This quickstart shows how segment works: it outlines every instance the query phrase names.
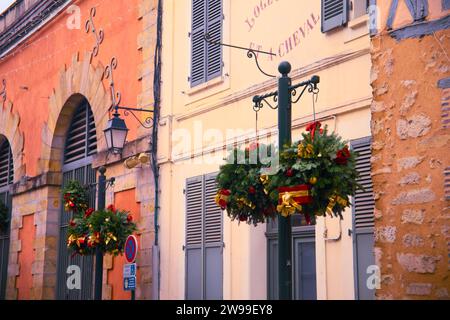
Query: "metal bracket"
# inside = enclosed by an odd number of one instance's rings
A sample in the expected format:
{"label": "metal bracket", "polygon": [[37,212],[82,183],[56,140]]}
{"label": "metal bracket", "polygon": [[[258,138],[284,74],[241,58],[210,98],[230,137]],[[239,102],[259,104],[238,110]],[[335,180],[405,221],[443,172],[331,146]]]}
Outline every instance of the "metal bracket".
{"label": "metal bracket", "polygon": [[254,49],[243,47],[227,44],[212,40],[210,35],[207,32],[204,36],[204,40],[208,43],[212,45],[224,46],[233,48],[247,51],[247,57],[251,59],[254,58],[254,59],[256,63],[257,67],[261,73],[269,77],[274,78],[277,76],[273,75],[272,75],[263,71],[259,63],[257,53],[265,54],[267,55],[276,56],[276,54],[269,52]]}

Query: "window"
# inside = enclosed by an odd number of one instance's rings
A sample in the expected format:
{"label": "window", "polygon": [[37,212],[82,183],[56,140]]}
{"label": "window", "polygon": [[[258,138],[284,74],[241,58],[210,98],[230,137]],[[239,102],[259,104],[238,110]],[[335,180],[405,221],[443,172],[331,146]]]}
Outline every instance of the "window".
{"label": "window", "polygon": [[209,35],[212,41],[217,42],[222,42],[223,24],[223,7],[222,0],[192,0],[192,29],[190,34],[191,40],[191,69],[190,80],[191,88],[222,75],[222,46],[207,43],[204,39],[205,34]]}
{"label": "window", "polygon": [[214,203],[214,198],[217,192],[216,177],[216,173],[202,176],[191,178],[186,181],[186,228],[185,232],[186,236],[185,255],[185,281],[186,285],[185,290],[186,299],[191,300],[207,299],[210,300],[218,300],[223,299],[223,215],[222,210]]}

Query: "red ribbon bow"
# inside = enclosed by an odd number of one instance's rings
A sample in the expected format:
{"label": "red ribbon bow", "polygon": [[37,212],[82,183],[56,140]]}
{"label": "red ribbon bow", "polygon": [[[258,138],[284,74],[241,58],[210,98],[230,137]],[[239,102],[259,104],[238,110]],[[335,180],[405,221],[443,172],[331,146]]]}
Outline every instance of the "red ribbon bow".
{"label": "red ribbon bow", "polygon": [[315,131],[321,127],[321,123],[318,121],[316,121],[311,123],[306,127],[306,131],[311,132],[312,141],[314,139],[315,135]]}

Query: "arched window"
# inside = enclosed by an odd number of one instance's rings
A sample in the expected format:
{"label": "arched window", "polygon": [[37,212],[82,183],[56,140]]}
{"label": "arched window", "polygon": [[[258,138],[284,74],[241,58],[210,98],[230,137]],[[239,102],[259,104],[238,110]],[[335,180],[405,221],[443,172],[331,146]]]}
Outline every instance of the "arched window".
{"label": "arched window", "polygon": [[[83,99],[79,104],[73,115],[66,137],[63,159],[63,186],[71,180],[76,180],[88,187],[90,207],[95,207],[95,188],[96,174],[91,165],[92,161],[92,157],[97,151],[96,129],[93,115],[89,104],[87,100]],[[58,262],[57,279],[57,299],[66,300],[88,300],[93,298],[93,256],[83,257],[77,255],[73,255],[67,248],[66,242],[68,226],[73,214],[66,212],[62,207],[60,219],[60,232]],[[81,289],[67,287],[67,279],[76,272],[75,269],[80,271],[81,283]],[[72,267],[69,275],[67,272],[69,266],[76,266],[80,269]]]}
{"label": "arched window", "polygon": [[[9,193],[9,186],[13,183],[14,171],[13,161],[11,148],[9,142],[5,137],[0,135],[0,199],[1,205],[5,206],[8,210],[7,217],[9,220],[11,216],[11,210],[12,204],[11,197]],[[0,229],[0,300],[4,300],[6,291],[8,259],[9,253],[10,235],[9,224]]]}

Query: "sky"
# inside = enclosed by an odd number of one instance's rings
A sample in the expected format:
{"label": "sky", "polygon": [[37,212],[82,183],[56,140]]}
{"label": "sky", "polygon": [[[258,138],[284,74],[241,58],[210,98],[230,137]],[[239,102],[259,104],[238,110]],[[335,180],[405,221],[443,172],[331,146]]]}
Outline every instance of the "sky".
{"label": "sky", "polygon": [[16,1],[14,0],[0,0],[0,13],[1,13],[14,2]]}

